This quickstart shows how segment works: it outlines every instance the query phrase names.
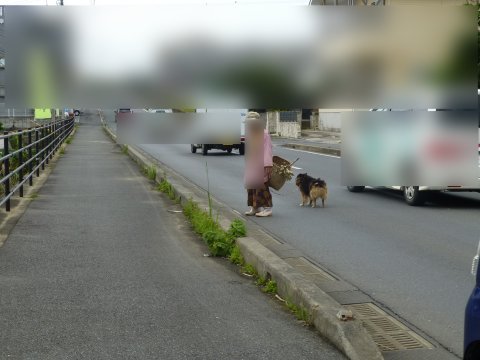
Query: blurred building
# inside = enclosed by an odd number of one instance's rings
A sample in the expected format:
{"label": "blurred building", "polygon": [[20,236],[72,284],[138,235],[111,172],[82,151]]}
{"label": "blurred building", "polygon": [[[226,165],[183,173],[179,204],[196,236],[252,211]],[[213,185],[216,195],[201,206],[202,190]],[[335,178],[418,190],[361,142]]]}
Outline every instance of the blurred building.
{"label": "blurred building", "polygon": [[[393,5],[419,5],[421,1],[415,0],[310,0],[310,5],[349,5],[370,6]],[[473,4],[479,1],[473,0],[468,1],[464,0],[428,0],[430,1],[424,5],[463,5],[467,2]]]}

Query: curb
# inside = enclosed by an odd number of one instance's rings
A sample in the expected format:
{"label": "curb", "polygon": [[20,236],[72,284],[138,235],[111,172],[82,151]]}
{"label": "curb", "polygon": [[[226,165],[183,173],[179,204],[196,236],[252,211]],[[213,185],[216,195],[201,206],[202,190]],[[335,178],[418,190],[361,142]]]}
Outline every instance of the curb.
{"label": "curb", "polygon": [[341,150],[339,149],[330,148],[317,146],[300,144],[288,143],[287,144],[283,144],[279,146],[293,149],[314,152],[324,154],[337,156],[341,156]]}
{"label": "curb", "polygon": [[[351,360],[383,360],[383,356],[359,319],[340,321],[337,317],[337,313],[345,308],[323,291],[309,279],[252,237],[244,237],[236,240],[243,256],[247,263],[253,265],[261,276],[267,279],[274,279],[277,284],[277,290],[279,295],[308,310],[313,324],[320,334],[331,342]],[[158,182],[167,177],[182,205],[190,199],[196,202],[202,208],[209,207],[205,191],[135,146],[128,146],[127,153],[136,163],[143,167],[155,166],[159,170],[155,181]],[[239,216],[216,199],[212,199],[218,212],[218,219],[223,229],[228,229],[231,221]],[[116,143],[116,136],[106,125],[100,115],[104,129],[111,139]]]}

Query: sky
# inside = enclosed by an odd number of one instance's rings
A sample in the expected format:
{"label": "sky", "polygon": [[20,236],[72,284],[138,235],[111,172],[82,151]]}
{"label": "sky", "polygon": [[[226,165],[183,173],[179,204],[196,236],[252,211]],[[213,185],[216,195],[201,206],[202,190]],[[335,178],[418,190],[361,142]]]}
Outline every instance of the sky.
{"label": "sky", "polygon": [[[256,4],[266,5],[270,4],[275,5],[308,5],[309,0],[64,0],[65,6],[74,5],[129,5],[148,4],[171,5],[185,5],[214,4]],[[57,5],[57,0],[0,0],[0,5]]]}

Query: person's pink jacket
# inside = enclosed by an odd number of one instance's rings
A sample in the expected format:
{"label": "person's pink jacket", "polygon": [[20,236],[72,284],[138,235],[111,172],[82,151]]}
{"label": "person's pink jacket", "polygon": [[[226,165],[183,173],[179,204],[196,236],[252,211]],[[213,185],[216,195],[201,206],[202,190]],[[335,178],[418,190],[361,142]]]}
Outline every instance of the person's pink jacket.
{"label": "person's pink jacket", "polygon": [[272,145],[271,138],[268,132],[264,129],[263,146],[263,160],[262,162],[261,154],[257,154],[261,156],[248,157],[245,164],[245,173],[244,180],[246,189],[255,189],[262,188],[264,183],[268,181],[268,178],[264,170],[265,167],[269,167],[273,165],[272,154]]}

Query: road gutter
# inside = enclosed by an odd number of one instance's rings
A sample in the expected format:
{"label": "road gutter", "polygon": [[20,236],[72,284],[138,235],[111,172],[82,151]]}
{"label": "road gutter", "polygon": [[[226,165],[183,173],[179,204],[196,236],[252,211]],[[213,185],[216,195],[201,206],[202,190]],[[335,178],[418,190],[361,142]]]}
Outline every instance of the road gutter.
{"label": "road gutter", "polygon": [[[291,300],[294,304],[304,307],[309,311],[313,324],[322,336],[331,342],[351,360],[382,360],[383,356],[363,325],[361,320],[355,319],[348,321],[342,321],[337,318],[338,312],[348,310],[323,291],[312,281],[254,238],[249,236],[235,240],[243,256],[247,263],[252,264],[262,278],[270,278],[276,281],[278,294],[282,297]],[[204,209],[208,208],[207,192],[136,146],[122,147],[128,155],[142,168],[153,167],[157,169],[155,182],[159,183],[163,180],[167,180],[172,186],[182,206],[191,199]],[[232,219],[238,219],[238,215],[231,209],[216,199],[212,199],[218,212],[218,220],[223,229],[228,230]],[[101,113],[99,113],[105,132],[116,144],[116,136],[107,126]]]}

